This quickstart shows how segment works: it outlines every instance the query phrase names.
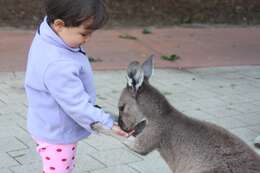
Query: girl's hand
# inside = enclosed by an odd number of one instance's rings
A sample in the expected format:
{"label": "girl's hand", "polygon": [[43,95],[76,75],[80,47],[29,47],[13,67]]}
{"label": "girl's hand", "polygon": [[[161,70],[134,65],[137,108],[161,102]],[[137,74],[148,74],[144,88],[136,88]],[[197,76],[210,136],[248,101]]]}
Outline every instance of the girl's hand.
{"label": "girl's hand", "polygon": [[118,125],[114,124],[112,128],[112,132],[113,130],[116,134],[124,137],[128,137],[129,135],[129,134],[121,129]]}

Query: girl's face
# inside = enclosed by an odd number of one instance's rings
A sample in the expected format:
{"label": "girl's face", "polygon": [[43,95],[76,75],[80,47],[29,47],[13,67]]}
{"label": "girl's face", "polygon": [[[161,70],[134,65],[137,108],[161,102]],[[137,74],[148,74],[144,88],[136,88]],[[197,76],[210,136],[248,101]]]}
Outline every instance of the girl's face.
{"label": "girl's face", "polygon": [[63,21],[59,19],[58,19],[53,22],[52,27],[56,33],[60,36],[67,45],[72,48],[77,48],[86,43],[89,39],[93,30],[91,30],[87,29],[87,23],[89,23],[89,21],[83,22],[84,23],[79,26],[75,27],[67,27],[65,26]]}

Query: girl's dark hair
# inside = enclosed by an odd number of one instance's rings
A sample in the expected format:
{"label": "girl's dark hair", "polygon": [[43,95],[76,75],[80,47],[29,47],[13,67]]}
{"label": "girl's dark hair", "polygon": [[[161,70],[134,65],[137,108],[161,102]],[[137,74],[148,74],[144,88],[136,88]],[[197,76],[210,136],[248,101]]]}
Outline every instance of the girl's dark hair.
{"label": "girl's dark hair", "polygon": [[108,20],[108,16],[105,5],[103,1],[104,0],[45,0],[45,8],[47,16],[47,23],[52,24],[56,19],[60,19],[64,21],[66,27],[75,27],[79,26],[84,22],[90,18],[92,22],[88,25],[88,29],[96,30],[104,26]]}

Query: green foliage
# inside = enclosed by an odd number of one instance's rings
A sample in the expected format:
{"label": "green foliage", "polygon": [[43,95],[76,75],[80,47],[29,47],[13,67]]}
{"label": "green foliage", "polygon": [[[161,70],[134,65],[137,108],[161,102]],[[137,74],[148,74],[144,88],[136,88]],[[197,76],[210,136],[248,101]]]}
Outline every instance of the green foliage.
{"label": "green foliage", "polygon": [[145,34],[151,34],[152,32],[150,28],[147,27],[143,29],[142,33]]}
{"label": "green foliage", "polygon": [[126,33],[126,34],[119,35],[119,38],[125,39],[136,40],[137,40],[137,38]]}
{"label": "green foliage", "polygon": [[174,61],[180,59],[180,57],[179,56],[175,54],[170,54],[172,55],[163,55],[162,54],[161,59],[169,61]]}
{"label": "green foliage", "polygon": [[88,58],[91,63],[100,62],[102,62],[102,59],[93,57],[94,56],[89,56],[89,58]]}

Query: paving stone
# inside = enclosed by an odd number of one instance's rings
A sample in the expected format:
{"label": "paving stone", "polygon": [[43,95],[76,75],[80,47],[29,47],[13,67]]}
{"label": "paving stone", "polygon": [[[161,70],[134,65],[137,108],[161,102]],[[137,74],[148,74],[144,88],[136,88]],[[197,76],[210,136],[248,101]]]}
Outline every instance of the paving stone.
{"label": "paving stone", "polygon": [[98,160],[103,163],[107,166],[113,166],[125,164],[129,164],[129,163],[141,161],[142,159],[134,154],[133,154],[125,149],[113,149],[106,151],[102,151],[98,152],[94,155],[92,155],[92,157]]}
{"label": "paving stone", "polygon": [[12,173],[9,169],[3,168],[5,169],[1,169],[1,173]]}
{"label": "paving stone", "polygon": [[201,107],[201,108],[208,109],[208,108],[221,107],[225,107],[226,103],[225,103],[221,100],[214,98],[205,98],[207,99],[202,99],[196,100],[196,103],[202,106]]}
{"label": "paving stone", "polygon": [[104,164],[98,160],[94,158],[92,157],[94,156],[83,154],[84,153],[79,153],[76,157],[76,165],[74,173],[75,172],[82,172],[94,170],[99,169],[105,168],[106,167],[105,164]]}
{"label": "paving stone", "polygon": [[32,164],[27,164],[19,166],[11,167],[10,166],[10,170],[14,173],[30,173],[28,172],[35,173],[40,173],[42,171],[42,167],[41,163],[36,162]]}
{"label": "paving stone", "polygon": [[139,173],[139,170],[138,172],[132,168],[126,165],[122,165],[114,167],[109,167],[104,169],[100,169],[92,171],[89,172],[93,173],[110,173],[108,172],[115,173]]}
{"label": "paving stone", "polygon": [[142,161],[129,164],[129,166],[130,166],[142,173],[156,173],[160,172],[167,173],[171,173],[171,172],[168,166],[165,162],[161,157],[157,151],[155,151],[151,153],[144,157],[143,158],[144,160]]}
{"label": "paving stone", "polygon": [[28,133],[25,135],[17,137],[19,140],[20,141],[23,143],[29,148],[35,149],[36,147],[36,143]]}
{"label": "paving stone", "polygon": [[247,124],[238,119],[235,118],[237,117],[221,117],[223,118],[219,118],[210,120],[211,122],[223,127],[224,128],[229,130],[232,129],[236,128],[243,127],[247,126]]}
{"label": "paving stone", "polygon": [[221,118],[227,117],[238,116],[242,113],[238,111],[233,109],[234,108],[231,108],[227,106],[223,107],[214,107],[205,109],[205,108],[203,109],[202,107],[203,111],[203,112],[213,115],[216,117]]}
{"label": "paving stone", "polygon": [[252,142],[255,138],[255,137],[259,135],[260,134],[258,134],[251,130],[246,127],[242,127],[244,128],[239,128],[231,129],[230,131],[238,136],[242,139],[247,143],[250,144],[248,143],[252,143]]}
{"label": "paving stone", "polygon": [[246,102],[239,104],[235,104],[231,105],[232,108],[244,114],[253,113],[257,112],[258,113],[260,112],[260,108],[253,103],[255,102]]}
{"label": "paving stone", "polygon": [[[3,123],[2,127],[1,125],[0,128],[0,139],[6,137],[17,137],[17,138],[21,137],[25,135],[27,135],[25,131],[19,127],[16,125],[18,124],[11,124],[11,122],[9,126],[8,123]],[[0,122],[2,118],[0,116]],[[15,121],[13,122],[15,123]]]}
{"label": "paving stone", "polygon": [[95,134],[97,135],[92,135],[85,140],[85,142],[89,144],[91,146],[98,150],[103,151],[105,150],[116,149],[124,147],[123,144],[120,143],[117,139],[107,136],[100,134]]}
{"label": "paving stone", "polygon": [[241,120],[243,122],[248,125],[253,125],[260,124],[260,111],[252,113],[241,113],[238,117],[237,115],[237,119]]}
{"label": "paving stone", "polygon": [[91,146],[87,143],[88,139],[89,138],[87,138],[83,140],[78,143],[77,148],[77,152],[80,153],[88,154],[97,152],[99,150],[97,149],[96,148]]}
{"label": "paving stone", "polygon": [[35,148],[31,148],[29,149],[17,150],[9,152],[7,153],[11,156],[21,164],[23,165],[28,164],[32,164],[36,162],[41,162],[41,159],[38,153],[37,153]]}
{"label": "paving stone", "polygon": [[15,110],[13,110],[13,106],[7,105],[8,104],[1,105],[0,103],[0,114],[3,115],[8,115],[8,116],[10,115],[8,114],[15,113]]}
{"label": "paving stone", "polygon": [[15,79],[15,76],[13,72],[1,72],[0,77],[2,80],[0,81],[9,81]]}
{"label": "paving stone", "polygon": [[210,120],[215,121],[213,120],[218,119],[212,114],[204,112],[201,110],[194,110],[190,109],[192,110],[184,110],[183,113],[190,117],[191,117],[202,120]]}
{"label": "paving stone", "polygon": [[[254,138],[260,134],[260,108],[260,79],[260,66],[247,66],[245,67],[232,67],[197,69],[191,69],[187,71],[167,69],[156,69],[154,75],[150,80],[151,84],[158,88],[175,107],[189,116],[215,123],[222,126],[237,135],[252,147],[256,152],[260,154],[260,150],[255,148],[253,144]],[[41,168],[40,159],[35,151],[35,143],[26,130],[26,123],[27,103],[23,86],[24,76],[24,72],[16,72],[14,73],[0,73],[0,158],[5,160],[6,164],[0,165],[1,172],[14,173],[41,172]],[[84,173],[94,173],[113,172],[146,173],[161,172],[165,173],[169,172],[168,167],[159,155],[158,152],[154,152],[145,157],[136,154],[130,151],[116,139],[102,135],[92,135],[79,143],[77,153],[77,163],[75,172]],[[105,110],[115,113],[118,113],[117,105],[121,90],[126,86],[125,71],[95,71],[95,83],[97,87],[97,103],[103,106]]]}
{"label": "paving stone", "polygon": [[248,128],[253,131],[259,134],[260,136],[260,123],[258,124],[249,126]]}
{"label": "paving stone", "polygon": [[28,147],[17,138],[15,137],[2,137],[4,138],[0,138],[0,152],[7,152],[16,150],[25,149]]}
{"label": "paving stone", "polygon": [[19,165],[19,163],[14,159],[6,153],[4,153],[0,152],[0,169],[4,168],[7,169],[8,167],[15,166]]}

